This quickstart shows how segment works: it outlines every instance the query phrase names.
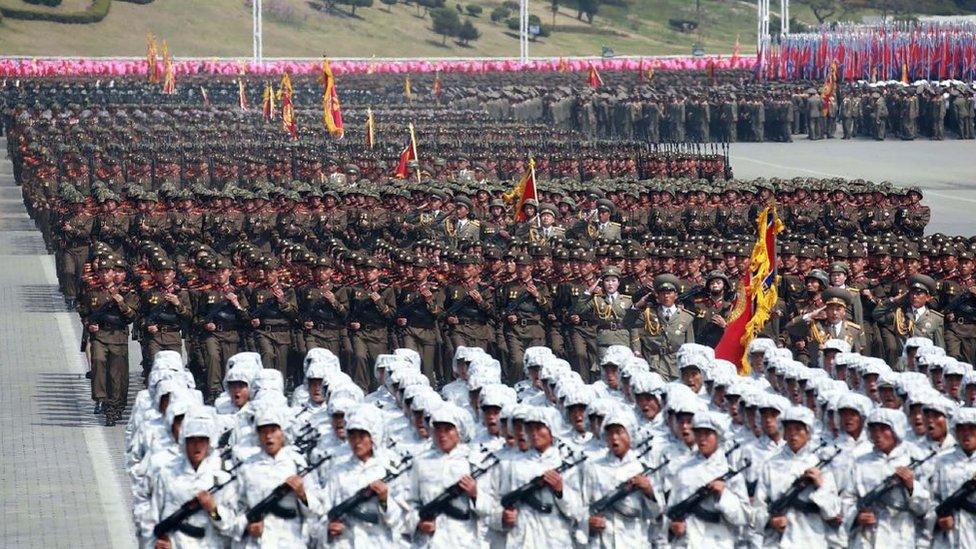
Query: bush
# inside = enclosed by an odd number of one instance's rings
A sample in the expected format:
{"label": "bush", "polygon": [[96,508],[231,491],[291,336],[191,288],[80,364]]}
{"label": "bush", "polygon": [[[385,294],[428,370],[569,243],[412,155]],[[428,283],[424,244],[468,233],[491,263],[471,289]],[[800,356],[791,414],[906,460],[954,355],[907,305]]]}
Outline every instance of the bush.
{"label": "bush", "polygon": [[437,8],[430,11],[433,32],[442,36],[442,44],[446,44],[446,38],[456,36],[461,27],[461,23],[460,18],[455,10],[448,8]]}
{"label": "bush", "polygon": [[466,10],[468,14],[473,17],[479,17],[483,12],[483,8],[479,5],[474,4],[470,4],[466,6]]}
{"label": "bush", "polygon": [[503,21],[511,15],[511,10],[503,6],[500,6],[493,9],[490,15],[491,22],[497,23]]}
{"label": "bush", "polygon": [[22,0],[26,3],[36,5],[41,5],[51,7],[56,7],[61,4],[61,0]]}
{"label": "bush", "polygon": [[398,3],[398,0],[380,0],[383,4],[387,5],[387,11],[390,12],[392,7]]}
{"label": "bush", "polygon": [[152,3],[155,0],[117,0],[119,1],[123,1],[125,2],[137,4],[144,5]]}
{"label": "bush", "polygon": [[[351,13],[354,17],[356,14],[356,9],[359,7],[371,7],[373,4],[373,0],[334,0],[339,4],[346,5],[351,7]],[[288,5],[289,8],[294,10],[294,6]]]}
{"label": "bush", "polygon": [[510,12],[514,12],[519,11],[520,7],[519,3],[515,1],[511,0],[504,0],[501,5],[506,8],[510,10]]}
{"label": "bush", "polygon": [[0,14],[13,19],[41,21],[46,21],[69,24],[87,24],[99,22],[107,16],[112,0],[94,0],[91,6],[83,10],[72,12],[59,13],[34,11],[27,9],[4,7],[0,7]]}

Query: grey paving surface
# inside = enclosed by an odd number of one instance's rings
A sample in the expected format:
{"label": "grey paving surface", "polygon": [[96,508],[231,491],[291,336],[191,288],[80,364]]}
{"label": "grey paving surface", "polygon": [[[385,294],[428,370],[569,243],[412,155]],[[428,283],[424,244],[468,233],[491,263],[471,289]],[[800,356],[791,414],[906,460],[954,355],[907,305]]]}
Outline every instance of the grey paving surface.
{"label": "grey paving surface", "polygon": [[8,159],[0,160],[0,380],[0,500],[0,547],[18,548],[95,547],[135,547],[128,510],[128,486],[121,469],[122,427],[111,429],[101,426],[92,412],[83,358],[78,349],[80,327],[76,315],[67,311],[58,291],[52,256],[47,255],[41,238],[23,208],[19,187],[14,187]]}
{"label": "grey paving surface", "polygon": [[927,140],[905,141],[889,139],[883,142],[864,140],[843,141],[838,139],[815,141],[809,141],[795,136],[796,142],[787,144],[771,143],[738,143],[732,145],[732,165],[735,176],[741,179],[750,179],[758,177],[840,177],[878,181],[886,180],[901,185],[917,185],[923,189],[925,203],[932,207],[933,213],[928,232],[971,235],[976,234],[976,157],[976,141],[949,140],[937,142]]}

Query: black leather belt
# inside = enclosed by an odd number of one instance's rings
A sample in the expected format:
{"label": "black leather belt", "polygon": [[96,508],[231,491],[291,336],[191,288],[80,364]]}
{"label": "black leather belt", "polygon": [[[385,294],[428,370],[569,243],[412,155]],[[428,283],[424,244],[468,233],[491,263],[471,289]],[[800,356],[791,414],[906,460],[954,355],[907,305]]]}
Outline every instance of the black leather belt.
{"label": "black leather belt", "polygon": [[190,537],[197,539],[201,539],[205,537],[206,533],[206,529],[202,527],[183,522],[178,525],[176,529],[180,532]]}
{"label": "black leather belt", "polygon": [[284,519],[288,520],[296,518],[298,515],[297,509],[284,507],[279,504],[276,504],[270,508],[269,512],[275,516]]}

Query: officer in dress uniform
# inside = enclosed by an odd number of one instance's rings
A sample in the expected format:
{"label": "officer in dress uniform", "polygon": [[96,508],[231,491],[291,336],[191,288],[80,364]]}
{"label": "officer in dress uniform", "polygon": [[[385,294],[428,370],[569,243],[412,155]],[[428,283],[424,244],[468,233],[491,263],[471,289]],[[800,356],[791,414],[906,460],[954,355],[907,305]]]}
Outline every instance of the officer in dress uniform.
{"label": "officer in dress uniform", "polygon": [[891,325],[898,336],[896,354],[900,354],[905,340],[910,337],[925,337],[931,339],[936,346],[945,348],[944,327],[944,316],[928,306],[937,289],[937,283],[928,275],[914,274],[906,278],[907,289],[889,298],[882,299],[874,311],[874,316],[878,321]]}
{"label": "officer in dress uniform", "polygon": [[830,339],[837,339],[845,341],[851,346],[852,352],[859,352],[865,346],[865,338],[863,330],[859,324],[846,319],[846,314],[851,302],[851,292],[845,288],[831,287],[823,291],[821,295],[823,303],[821,307],[804,313],[791,320],[784,329],[789,334],[806,342],[802,352],[810,360],[815,360],[819,356],[820,346]]}
{"label": "officer in dress uniform", "polygon": [[671,380],[677,378],[677,350],[682,344],[695,342],[694,323],[695,316],[677,304],[677,291],[682,282],[673,275],[663,274],[655,277],[654,284],[656,303],[651,303],[651,293],[634,304],[634,314],[631,329],[631,349],[646,360],[652,369],[666,379]]}

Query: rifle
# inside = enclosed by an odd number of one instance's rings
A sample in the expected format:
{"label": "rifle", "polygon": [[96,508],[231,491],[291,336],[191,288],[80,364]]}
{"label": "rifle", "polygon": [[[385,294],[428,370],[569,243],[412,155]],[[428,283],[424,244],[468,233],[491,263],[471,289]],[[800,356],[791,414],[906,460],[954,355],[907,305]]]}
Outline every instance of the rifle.
{"label": "rifle", "polygon": [[[878,502],[888,493],[892,490],[901,485],[901,479],[895,474],[891,474],[857,501],[857,510],[871,509],[877,506]],[[913,471],[936,455],[938,453],[934,450],[925,457],[919,460],[912,460],[908,467]],[[857,524],[855,514],[855,522],[852,527],[851,531],[858,529],[860,525]]]}
{"label": "rifle", "polygon": [[[260,522],[272,509],[282,499],[293,489],[286,483],[281,483],[267,496],[248,510],[245,514],[248,523]],[[302,477],[316,469],[326,462],[332,459],[333,455],[326,455],[319,460],[310,464],[298,471],[297,476]]]}
{"label": "rifle", "polygon": [[[544,483],[543,474],[535,477],[528,482],[517,488],[503,495],[501,499],[501,504],[504,509],[513,509],[517,503],[526,499],[540,489]],[[580,464],[586,460],[588,456],[584,455],[575,461],[564,461],[554,470],[558,473],[562,473]],[[540,503],[538,510],[544,513],[551,512],[551,505]]]}
{"label": "rifle", "polygon": [[[702,486],[689,496],[683,500],[672,506],[666,512],[667,517],[673,522],[682,521],[689,515],[693,513],[712,492],[707,486],[712,482]],[[745,458],[743,466],[737,469],[731,469],[715,480],[724,482],[739,474],[751,466],[751,461]]]}
{"label": "rifle", "polygon": [[[157,539],[165,537],[171,532],[179,528],[182,523],[201,508],[198,498],[194,497],[180,506],[177,510],[157,523],[153,529],[153,534]],[[215,494],[234,481],[238,477],[231,475],[224,483],[215,484],[208,489],[208,493]],[[240,462],[228,471],[228,473],[232,472],[238,468],[244,462]]]}
{"label": "rifle", "polygon": [[976,507],[973,503],[969,501],[968,496],[976,491],[976,475],[974,475],[936,506],[935,510],[937,518],[941,518],[951,516],[958,510],[965,510],[971,513],[976,511]]}
{"label": "rifle", "polygon": [[[339,520],[352,510],[376,496],[376,494],[368,485],[358,491],[350,497],[339,503],[330,509],[327,513],[327,517],[330,522]],[[408,471],[412,466],[412,456],[407,455],[403,458],[394,471],[389,471],[383,478],[379,480],[385,484],[389,483]]]}
{"label": "rifle", "polygon": [[[463,493],[459,481],[446,489],[434,499],[420,507],[418,512],[421,520],[428,521],[435,519],[439,514],[446,513],[451,516],[449,503]],[[485,464],[471,472],[472,478],[477,479],[485,474],[492,468],[501,462],[496,454],[490,454],[487,459]]]}
{"label": "rifle", "polygon": [[[768,506],[768,514],[770,518],[785,516],[788,510],[794,506],[798,500],[801,493],[810,485],[810,478],[801,475],[794,480],[788,489]],[[837,447],[837,451],[828,457],[821,458],[813,468],[820,469],[832,462],[838,456],[842,453],[841,449]],[[822,444],[821,447],[814,451],[815,453],[826,444]],[[766,530],[770,530],[768,524]]]}
{"label": "rifle", "polygon": [[[621,483],[612,491],[590,504],[589,509],[590,515],[599,515],[604,513],[615,506],[619,502],[635,491],[635,488],[629,479]],[[645,466],[639,474],[643,476],[649,476],[654,474],[664,467],[668,465],[670,459],[666,459],[656,466]],[[654,445],[648,445],[637,457],[638,459],[650,451]]]}

